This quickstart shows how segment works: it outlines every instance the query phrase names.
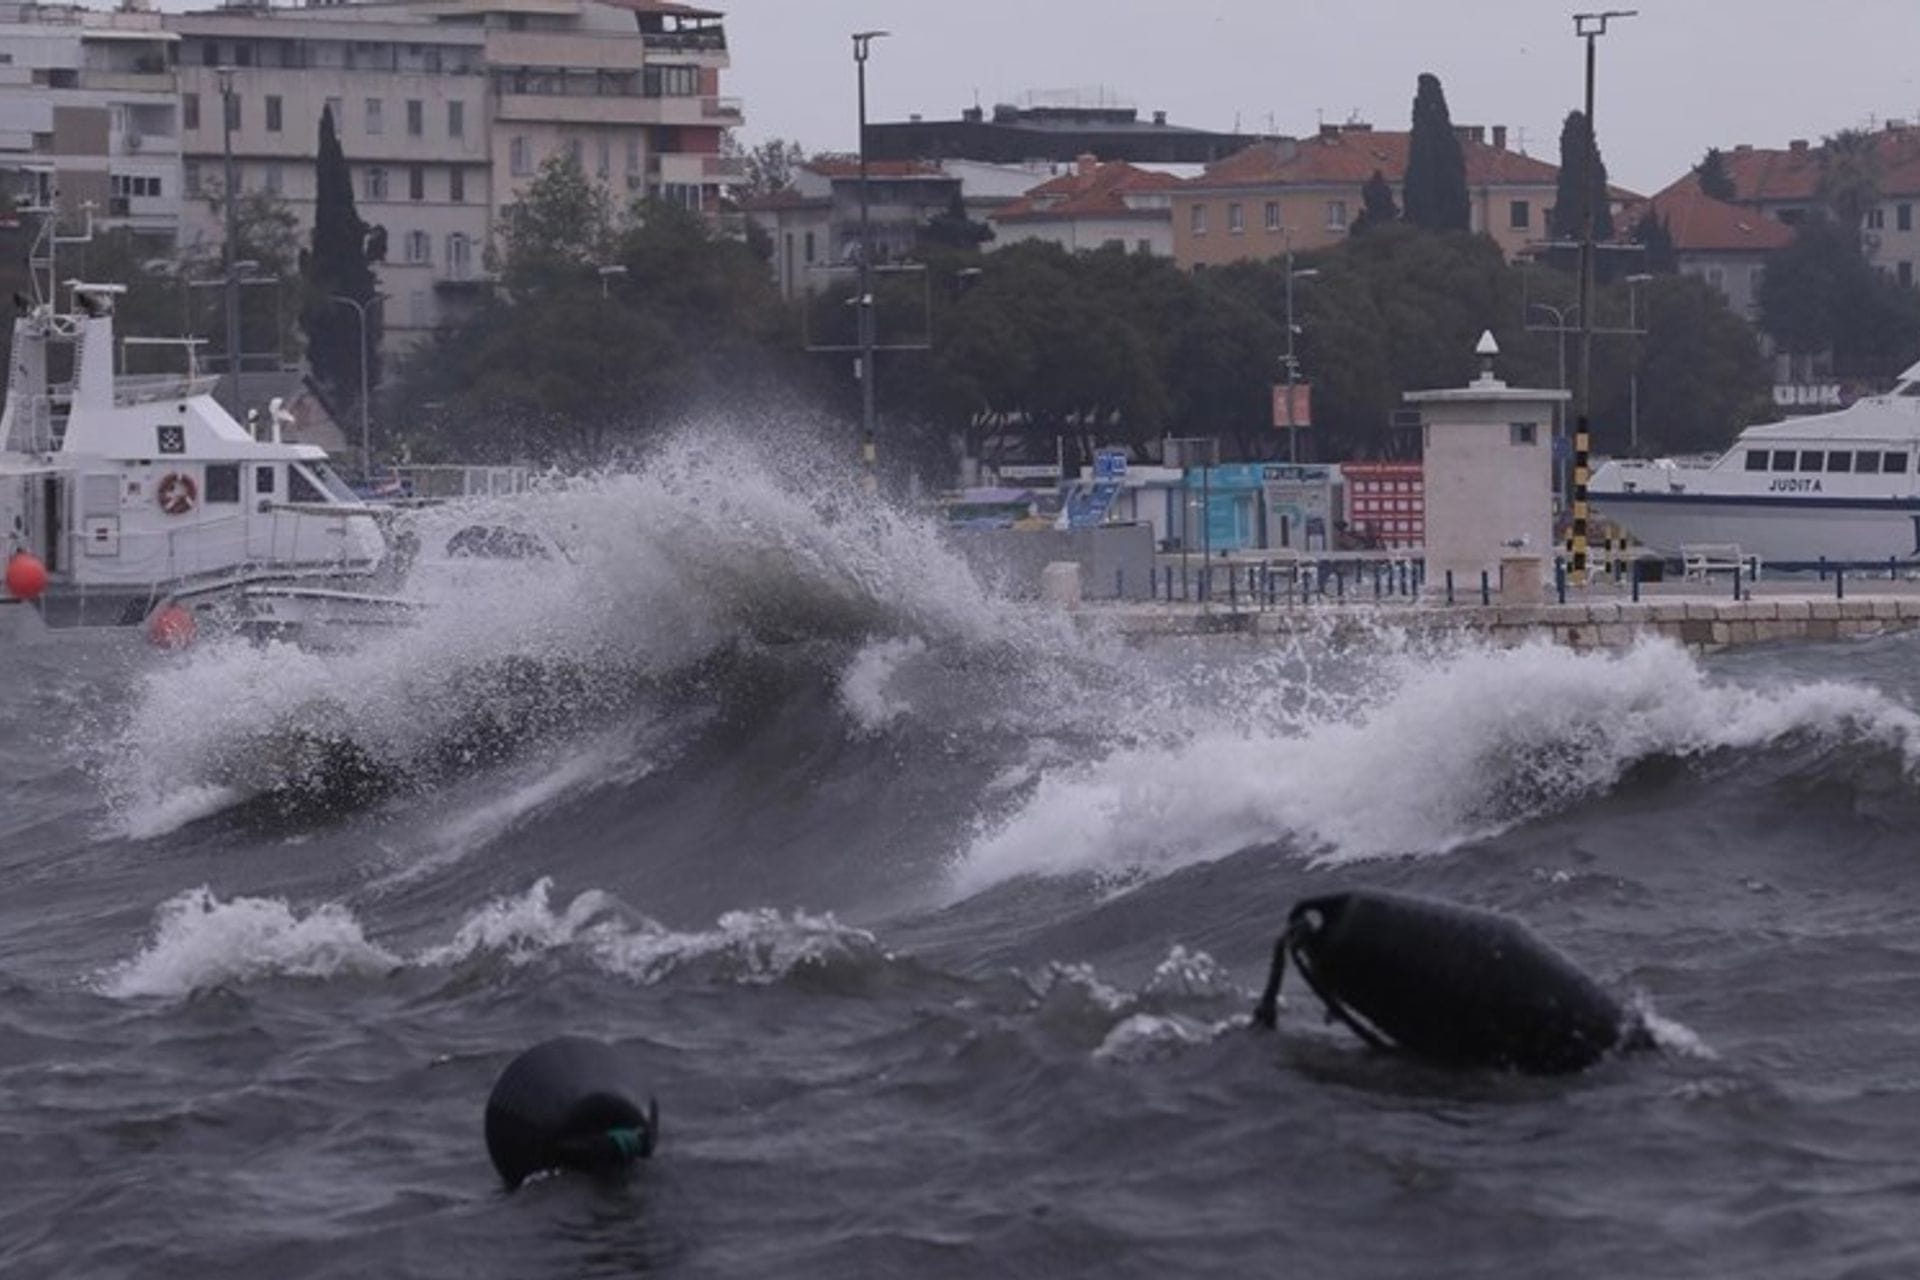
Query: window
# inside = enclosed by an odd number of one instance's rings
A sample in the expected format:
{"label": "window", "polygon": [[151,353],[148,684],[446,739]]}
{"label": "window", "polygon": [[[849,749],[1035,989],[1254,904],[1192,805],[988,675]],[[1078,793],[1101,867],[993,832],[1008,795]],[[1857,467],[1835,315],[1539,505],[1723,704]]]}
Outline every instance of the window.
{"label": "window", "polygon": [[1865,217],[1865,224],[1868,229],[1878,230],[1884,228],[1884,211],[1882,207],[1876,206],[1867,211]]}
{"label": "window", "polygon": [[1775,450],[1772,455],[1772,461],[1771,470],[1775,472],[1789,472],[1793,470],[1798,455],[1792,450]]}
{"label": "window", "polygon": [[1326,209],[1327,215],[1327,229],[1332,230],[1344,230],[1347,226],[1347,206],[1345,201],[1341,200],[1327,201]]}
{"label": "window", "polygon": [[426,264],[431,262],[431,239],[428,233],[422,230],[414,230],[407,233],[404,239],[404,260],[411,264]]}
{"label": "window", "polygon": [[567,140],[566,150],[570,161],[575,167],[584,169],[583,158],[583,144],[580,138],[575,137]]}
{"label": "window", "polygon": [[372,167],[365,171],[363,183],[363,197],[370,201],[385,201],[388,196],[388,175],[386,169],[379,167]]}
{"label": "window", "polygon": [[1190,229],[1192,234],[1196,236],[1205,235],[1207,230],[1206,208],[1205,204],[1194,204],[1190,210]]}
{"label": "window", "polygon": [[1264,207],[1265,229],[1270,232],[1281,230],[1280,211],[1280,204],[1276,201],[1266,201]]}
{"label": "window", "polygon": [[383,133],[383,100],[379,98],[366,98],[365,103],[365,132],[369,135],[378,135]]}
{"label": "window", "polygon": [[1823,470],[1824,458],[1823,450],[1804,450],[1800,452],[1799,470],[1809,472],[1819,472]]}
{"label": "window", "polygon": [[424,130],[424,105],[421,100],[409,99],[406,103],[406,110],[407,132],[409,136],[418,137],[423,136]]}
{"label": "window", "polygon": [[452,166],[448,172],[449,201],[455,203],[463,203],[465,198],[464,181],[464,170],[457,166]]}
{"label": "window", "polygon": [[1908,469],[1908,454],[1903,451],[1898,452],[1888,452],[1883,455],[1882,462],[1882,471],[1891,474],[1905,474]]}
{"label": "window", "polygon": [[642,94],[648,97],[690,97],[699,95],[699,68],[692,66],[649,66],[642,70]]}
{"label": "window", "polygon": [[409,166],[409,200],[420,201],[425,199],[425,166],[419,165]]}
{"label": "window", "polygon": [[284,193],[282,167],[278,164],[267,164],[263,171],[263,188],[267,193],[278,196]]}
{"label": "window", "polygon": [[1872,474],[1880,472],[1881,455],[1875,451],[1861,451],[1856,454],[1854,470],[1858,473]]}
{"label": "window", "polygon": [[1136,241],[1136,251],[1140,254],[1144,255],[1151,254],[1152,250],[1152,245],[1150,240],[1146,238],[1141,238]]}
{"label": "window", "polygon": [[209,504],[237,504],[240,500],[240,464],[208,464],[205,469],[205,501]]}
{"label": "window", "polygon": [[1912,231],[1912,205],[1908,203],[1901,203],[1896,206],[1896,226],[1899,231]]}
{"label": "window", "polygon": [[1745,469],[1750,472],[1763,472],[1768,469],[1769,453],[1765,450],[1748,450],[1745,455]]}
{"label": "window", "polygon": [[1237,202],[1232,202],[1227,205],[1227,228],[1230,234],[1242,234],[1244,230],[1243,206]]}
{"label": "window", "polygon": [[317,483],[309,477],[303,469],[290,465],[288,469],[288,494],[290,502],[303,503],[324,503],[326,499],[323,492]]}
{"label": "window", "polygon": [[626,140],[625,153],[625,168],[630,175],[641,168],[641,139],[639,133],[629,134]]}
{"label": "window", "polygon": [[255,467],[255,491],[257,495],[272,495],[275,491],[275,467],[270,465],[260,465]]}
{"label": "window", "polygon": [[182,126],[185,130],[198,130],[200,126],[200,101],[198,93],[183,93],[181,100]]}
{"label": "window", "polygon": [[451,138],[464,138],[464,102],[456,100],[448,102],[448,133]]}
{"label": "window", "polygon": [[816,255],[816,239],[814,231],[806,231],[804,238],[804,259],[807,264],[814,263]]}
{"label": "window", "polygon": [[1852,454],[1847,451],[1832,451],[1827,454],[1826,469],[1828,473],[1846,473],[1852,471]]}
{"label": "window", "polygon": [[275,133],[282,132],[283,126],[283,99],[277,95],[268,95],[265,99],[265,126],[267,131]]}
{"label": "window", "polygon": [[1531,225],[1531,215],[1530,202],[1526,200],[1511,200],[1509,207],[1509,228],[1514,229],[1529,229]]}
{"label": "window", "polygon": [[528,139],[524,136],[514,136],[510,141],[509,151],[510,157],[510,174],[519,177],[531,175],[532,169]]}
{"label": "window", "polygon": [[447,238],[446,273],[449,278],[456,280],[467,279],[471,269],[471,242],[464,233],[452,233]]}
{"label": "window", "polygon": [[[1517,446],[1531,446],[1537,444],[1537,424],[1529,422],[1510,424],[1510,443]],[[1405,503],[1398,503],[1396,509],[1405,510]]]}
{"label": "window", "polygon": [[202,65],[209,67],[218,67],[224,64],[221,44],[217,41],[208,41],[202,47]]}

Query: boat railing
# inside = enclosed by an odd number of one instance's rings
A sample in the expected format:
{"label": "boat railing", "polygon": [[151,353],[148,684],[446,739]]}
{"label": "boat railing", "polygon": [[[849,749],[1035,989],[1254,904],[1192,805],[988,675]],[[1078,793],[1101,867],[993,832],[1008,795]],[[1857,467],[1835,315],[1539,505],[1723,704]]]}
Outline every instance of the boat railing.
{"label": "boat railing", "polygon": [[179,399],[212,393],[219,381],[218,375],[149,374],[145,375],[123,375],[116,379],[114,389],[114,401],[117,406],[124,406]]}

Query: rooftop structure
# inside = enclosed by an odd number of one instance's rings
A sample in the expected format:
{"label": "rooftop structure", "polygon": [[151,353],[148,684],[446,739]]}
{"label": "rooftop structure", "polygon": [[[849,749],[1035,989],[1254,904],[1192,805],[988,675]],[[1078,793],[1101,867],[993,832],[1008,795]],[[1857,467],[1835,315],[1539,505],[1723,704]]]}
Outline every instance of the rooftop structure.
{"label": "rooftop structure", "polygon": [[870,122],[865,132],[869,158],[938,160],[964,159],[1011,163],[1039,160],[1069,163],[1084,153],[1137,163],[1205,163],[1221,159],[1247,146],[1249,135],[1217,132],[1168,124],[1165,112],[1157,111],[1143,121],[1134,107],[1109,105],[1087,106],[1069,105],[1019,106],[1000,103],[989,113],[979,106],[966,108],[958,119],[927,121],[915,116],[904,122]]}

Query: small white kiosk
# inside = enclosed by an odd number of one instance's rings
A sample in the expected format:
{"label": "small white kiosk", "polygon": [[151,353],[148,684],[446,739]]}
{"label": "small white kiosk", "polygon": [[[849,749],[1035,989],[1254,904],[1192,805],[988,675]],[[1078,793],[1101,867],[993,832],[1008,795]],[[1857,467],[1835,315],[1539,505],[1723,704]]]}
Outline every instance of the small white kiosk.
{"label": "small white kiosk", "polygon": [[1492,374],[1492,360],[1499,350],[1489,330],[1475,347],[1482,360],[1482,375],[1466,387],[1407,392],[1403,399],[1420,409],[1423,425],[1425,508],[1425,580],[1430,590],[1443,590],[1449,571],[1460,596],[1477,591],[1483,570],[1506,601],[1538,602],[1543,596],[1544,569],[1554,552],[1552,497],[1553,407],[1570,397],[1565,390],[1510,387]]}

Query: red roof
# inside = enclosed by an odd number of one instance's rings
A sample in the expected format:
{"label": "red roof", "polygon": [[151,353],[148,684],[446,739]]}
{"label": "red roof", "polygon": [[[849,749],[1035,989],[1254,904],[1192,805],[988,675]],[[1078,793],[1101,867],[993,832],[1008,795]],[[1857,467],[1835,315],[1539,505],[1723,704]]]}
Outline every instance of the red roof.
{"label": "red roof", "polygon": [[[1187,185],[1198,188],[1285,185],[1363,185],[1377,169],[1392,184],[1404,181],[1411,133],[1347,127],[1327,130],[1308,139],[1281,139],[1257,143],[1214,164]],[[1557,181],[1557,166],[1498,146],[1462,139],[1469,187],[1496,185],[1550,185]]]}
{"label": "red roof", "polygon": [[[916,161],[882,160],[869,160],[867,167],[869,178],[943,178],[947,176],[938,166]],[[860,170],[858,157],[820,156],[808,161],[801,167],[817,174],[830,178],[858,178]]]}
{"label": "red roof", "polygon": [[1164,210],[1135,209],[1124,198],[1130,193],[1165,191],[1182,185],[1181,180],[1169,174],[1144,169],[1123,161],[1100,164],[1084,163],[1068,173],[1044,182],[993,215],[994,221],[1009,221],[1146,215],[1164,218]]}
{"label": "red roof", "polygon": [[[1821,176],[1822,148],[1798,142],[1786,149],[1739,147],[1722,152],[1727,171],[1741,201],[1786,202],[1816,200]],[[1882,195],[1920,195],[1920,128],[1890,126],[1872,136],[1872,149],[1879,168],[1879,184]]]}
{"label": "red roof", "polygon": [[[1697,253],[1716,252],[1767,253],[1787,246],[1793,238],[1793,229],[1755,208],[1714,199],[1703,191],[1696,175],[1692,171],[1651,198],[1650,206],[1665,223],[1677,251]],[[1645,206],[1628,211],[1621,223],[1630,226],[1644,211]]]}

